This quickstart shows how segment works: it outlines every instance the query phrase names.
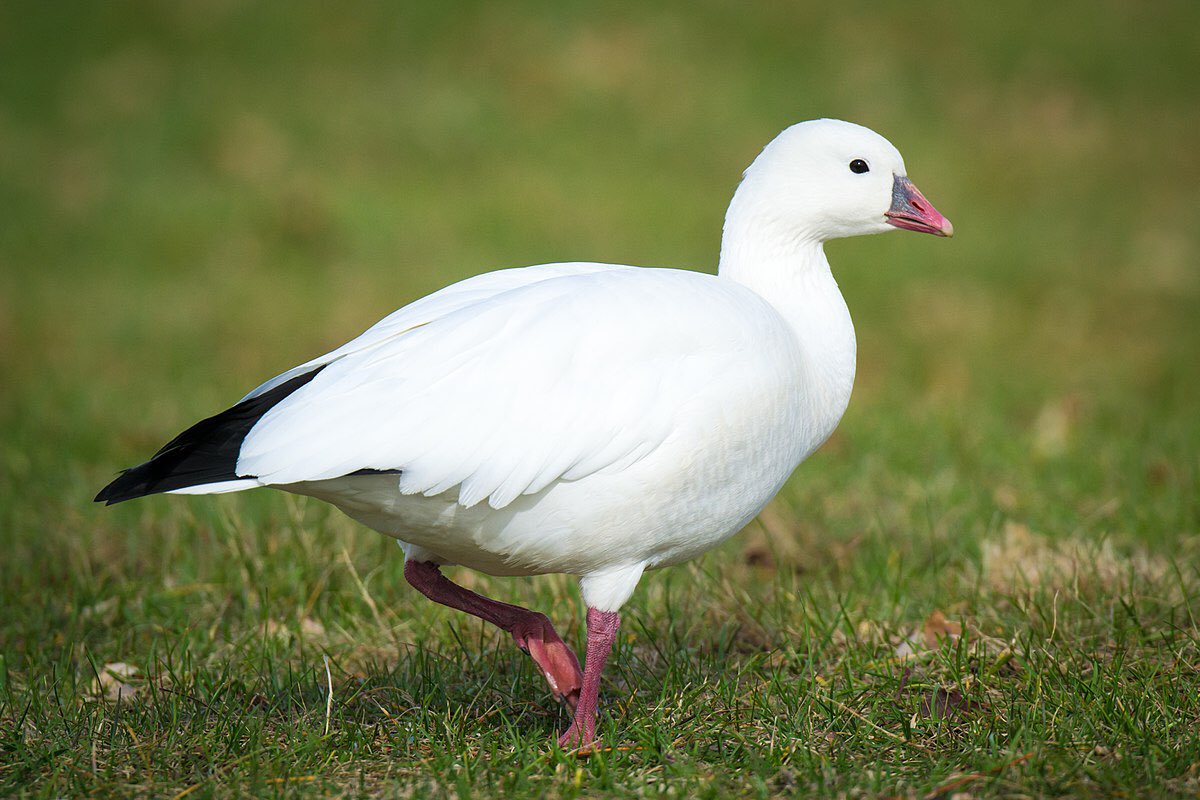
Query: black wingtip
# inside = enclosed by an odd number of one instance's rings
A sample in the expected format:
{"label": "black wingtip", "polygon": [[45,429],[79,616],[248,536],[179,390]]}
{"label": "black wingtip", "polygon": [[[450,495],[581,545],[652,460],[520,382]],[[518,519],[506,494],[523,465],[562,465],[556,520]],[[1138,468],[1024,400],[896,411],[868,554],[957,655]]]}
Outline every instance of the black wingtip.
{"label": "black wingtip", "polygon": [[106,505],[111,505],[128,499],[132,499],[132,497],[117,496],[121,492],[123,479],[128,474],[130,470],[122,470],[120,475],[100,490],[93,500],[93,502],[102,502]]}
{"label": "black wingtip", "polygon": [[152,460],[136,467],[122,470],[120,475],[103,488],[96,496],[92,502],[102,502],[107,506],[155,493],[163,490],[152,488],[151,482],[147,480],[146,473],[151,470]]}
{"label": "black wingtip", "polygon": [[200,421],[171,440],[147,462],[125,470],[98,493],[93,501],[110,505],[148,495],[212,483],[234,480],[251,476],[237,475],[236,466],[242,443],[252,427],[273,407],[289,395],[312,380],[323,367],[318,367],[312,371],[296,376],[261,394],[240,403],[214,416]]}

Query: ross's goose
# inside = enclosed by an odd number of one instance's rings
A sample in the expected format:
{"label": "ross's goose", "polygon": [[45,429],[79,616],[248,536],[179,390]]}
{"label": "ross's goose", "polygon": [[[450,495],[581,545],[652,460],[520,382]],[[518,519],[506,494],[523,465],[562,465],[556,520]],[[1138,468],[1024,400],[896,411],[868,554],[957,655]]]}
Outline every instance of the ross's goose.
{"label": "ross's goose", "polygon": [[[848,403],[855,371],[855,334],[823,249],[825,240],[901,228],[950,237],[953,227],[908,180],[900,152],[880,135],[853,123],[824,119],[794,124],[770,143],[747,169],[726,214],[718,274],[593,263],[562,263],[496,271],[462,281],[401,308],[347,344],[265,382],[231,408],[196,424],[169,442],[150,461],[126,471],[96,496],[109,504],[155,493],[219,493],[266,486],[323,499],[371,528],[400,540],[407,580],[429,598],[504,628],[535,660],[556,696],[574,707],[574,721],[558,741],[563,746],[588,746],[594,738],[600,675],[619,627],[619,613],[644,571],[687,561],[714,547],[746,525],[779,490],[796,466],[830,436]],[[488,599],[452,583],[439,569],[458,564],[502,577],[562,572],[578,576],[588,616],[585,669],[543,614]]]}

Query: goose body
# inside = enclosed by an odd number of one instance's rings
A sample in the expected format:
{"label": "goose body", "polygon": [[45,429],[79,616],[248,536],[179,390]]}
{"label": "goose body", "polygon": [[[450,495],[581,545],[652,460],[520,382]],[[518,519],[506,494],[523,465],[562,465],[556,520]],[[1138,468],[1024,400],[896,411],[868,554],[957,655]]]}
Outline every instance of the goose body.
{"label": "goose body", "polygon": [[[855,331],[821,245],[826,239],[899,227],[949,236],[951,226],[908,181],[900,154],[882,136],[847,122],[820,120],[792,126],[769,145],[747,171],[727,214],[718,274],[579,262],[501,270],[466,279],[400,309],[345,345],[265,382],[233,407],[180,434],[150,461],[121,475],[96,498],[111,503],[155,492],[216,493],[265,486],[319,498],[403,545],[408,579],[429,597],[503,626],[538,662],[556,694],[576,706],[576,719],[563,744],[589,744],[593,735],[598,678],[623,606],[644,570],[677,564],[702,554],[744,527],[780,489],[794,469],[832,433],[849,402],[855,369]],[[491,601],[451,584],[437,569],[457,564],[495,575],[573,574],[579,577],[590,625],[586,674],[542,615]]]}
{"label": "goose body", "polygon": [[[775,494],[798,463],[828,436],[844,409],[853,372],[853,345],[835,386],[819,385],[837,398],[804,397],[814,386],[795,332],[768,302],[736,282],[693,272],[580,264],[518,270],[529,283],[483,299],[395,338],[387,338],[334,362],[266,415],[244,442],[238,468],[289,490],[326,500],[375,530],[400,539],[411,557],[414,546],[438,564],[461,564],[499,576],[563,572],[584,577],[589,605],[614,611],[626,600],[641,569],[675,564],[700,554],[742,528]],[[405,396],[409,386],[433,388],[396,408],[375,398]],[[383,468],[390,464],[410,465],[399,474],[347,475],[364,466]],[[320,430],[321,441],[302,436],[281,446],[286,431]],[[355,452],[354,441],[377,445],[378,453]],[[409,347],[424,356],[414,368]],[[461,348],[458,339],[476,343],[473,351]]]}

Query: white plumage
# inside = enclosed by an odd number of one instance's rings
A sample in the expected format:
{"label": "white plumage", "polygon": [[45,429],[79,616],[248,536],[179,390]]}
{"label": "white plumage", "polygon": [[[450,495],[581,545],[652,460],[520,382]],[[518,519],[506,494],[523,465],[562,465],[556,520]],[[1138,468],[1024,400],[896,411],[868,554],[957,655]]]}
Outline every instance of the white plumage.
{"label": "white plumage", "polygon": [[851,123],[821,120],[791,127],[767,147],[746,173],[727,214],[718,275],[591,263],[554,264],[492,272],[462,281],[402,308],[344,346],[270,380],[244,398],[249,401],[319,367],[319,373],[269,408],[246,432],[236,458],[235,478],[174,489],[191,494],[267,486],[321,498],[402,544],[410,561],[463,565],[501,576],[560,572],[578,575],[588,608],[614,613],[629,597],[643,570],[678,563],[710,549],[748,523],[781,487],[795,467],[830,435],[847,405],[854,376],[855,340],[850,317],[822,249],[825,239],[902,227],[949,236],[950,226],[907,181],[901,156],[884,138]]}

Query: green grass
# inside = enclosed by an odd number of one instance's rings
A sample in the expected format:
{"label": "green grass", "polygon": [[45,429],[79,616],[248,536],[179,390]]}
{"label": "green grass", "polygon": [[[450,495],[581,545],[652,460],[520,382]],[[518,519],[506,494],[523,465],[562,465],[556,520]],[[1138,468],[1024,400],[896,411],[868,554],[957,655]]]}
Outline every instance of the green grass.
{"label": "green grass", "polygon": [[[787,10],[712,2],[589,6],[579,3],[472,4],[451,10],[230,3],[5,4],[0,10],[0,796],[618,796],[1195,796],[1200,789],[1200,412],[1200,324],[1200,161],[1197,156],[1200,7],[1186,3],[934,3],[915,8],[844,2]],[[953,242],[902,234],[834,243],[829,252],[859,330],[859,382],[842,428],[745,533],[697,563],[647,576],[631,602],[605,684],[601,751],[581,760],[548,745],[567,721],[524,656],[481,622],[430,605],[405,586],[399,549],[323,506],[265,492],[218,498],[153,498],[107,510],[90,504],[96,489],[189,423],[230,403],[255,382],[338,344],[404,302],[483,269],[574,258],[713,269],[723,211],[741,168],[785,124],[821,114],[856,120],[883,132],[904,151],[912,178],[957,226]],[[569,642],[582,638],[578,593],[569,579],[499,580],[457,572],[478,589],[549,612]],[[112,700],[112,664],[133,665],[132,696]]]}

